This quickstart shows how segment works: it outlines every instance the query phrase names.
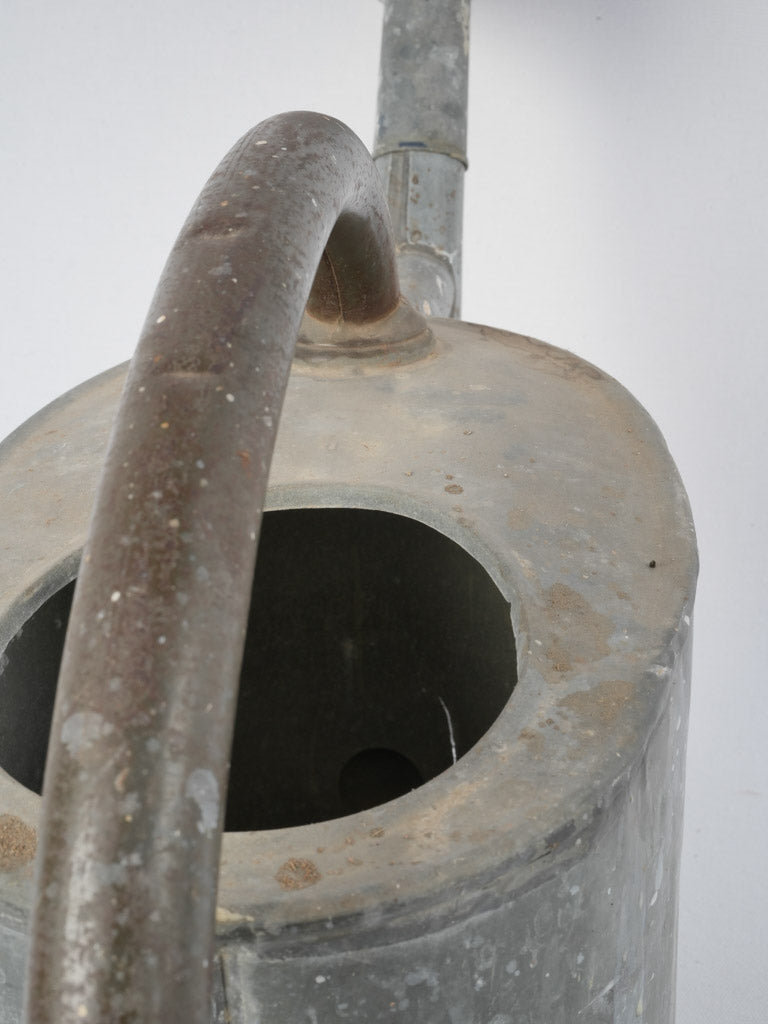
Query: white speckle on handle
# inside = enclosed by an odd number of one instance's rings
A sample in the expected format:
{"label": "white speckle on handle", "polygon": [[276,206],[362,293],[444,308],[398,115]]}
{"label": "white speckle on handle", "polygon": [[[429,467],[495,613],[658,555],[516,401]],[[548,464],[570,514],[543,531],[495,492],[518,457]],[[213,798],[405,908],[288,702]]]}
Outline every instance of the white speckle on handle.
{"label": "white speckle on handle", "polygon": [[216,779],[212,772],[206,769],[195,769],[188,778],[185,789],[185,795],[197,804],[200,814],[200,820],[196,823],[199,833],[209,835],[217,829],[219,812],[219,791]]}
{"label": "white speckle on handle", "polygon": [[95,712],[76,712],[68,717],[63,724],[61,732],[61,739],[71,757],[75,756],[103,737],[108,735],[114,731],[112,724],[106,721],[103,715]]}

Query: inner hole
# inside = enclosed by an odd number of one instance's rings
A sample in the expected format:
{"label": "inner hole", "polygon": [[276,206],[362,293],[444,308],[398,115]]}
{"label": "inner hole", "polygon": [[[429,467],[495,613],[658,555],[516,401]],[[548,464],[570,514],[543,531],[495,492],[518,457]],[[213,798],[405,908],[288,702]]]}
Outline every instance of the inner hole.
{"label": "inner hole", "polygon": [[[355,509],[298,509],[264,514],[240,682],[225,823],[227,831],[281,828],[335,818],[395,799],[446,770],[484,735],[505,705],[516,683],[516,659],[509,605],[482,566],[454,541],[415,520],[385,512]],[[40,793],[57,678],[74,584],[58,591],[29,619],[0,656],[0,766],[22,784]]]}
{"label": "inner hole", "polygon": [[350,758],[342,768],[339,777],[339,795],[349,813],[365,810],[396,798],[418,787],[424,781],[417,767],[406,757],[396,751],[384,748],[374,748],[361,751]]}

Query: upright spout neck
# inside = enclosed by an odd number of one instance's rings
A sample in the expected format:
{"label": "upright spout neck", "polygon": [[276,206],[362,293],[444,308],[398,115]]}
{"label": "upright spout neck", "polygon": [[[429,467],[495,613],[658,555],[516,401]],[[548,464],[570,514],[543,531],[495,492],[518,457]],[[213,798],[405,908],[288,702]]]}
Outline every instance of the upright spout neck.
{"label": "upright spout neck", "polygon": [[469,18],[470,0],[385,0],[374,158],[385,185],[394,229],[402,294],[425,315],[455,317],[460,315],[463,184],[466,155]]}

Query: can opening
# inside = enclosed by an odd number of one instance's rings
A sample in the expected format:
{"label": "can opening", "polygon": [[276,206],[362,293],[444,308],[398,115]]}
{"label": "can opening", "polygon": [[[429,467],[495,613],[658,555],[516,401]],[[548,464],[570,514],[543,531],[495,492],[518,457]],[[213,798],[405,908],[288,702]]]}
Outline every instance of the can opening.
{"label": "can opening", "polygon": [[[505,705],[516,683],[516,654],[508,604],[483,567],[457,543],[413,519],[381,511],[342,508],[274,511],[264,515],[241,676],[225,822],[227,831],[246,831],[308,824],[363,810],[403,795],[447,769],[483,736]],[[10,642],[0,662],[3,707],[0,716],[0,766],[24,786],[40,793],[59,666],[74,585],[70,583],[47,600]]]}

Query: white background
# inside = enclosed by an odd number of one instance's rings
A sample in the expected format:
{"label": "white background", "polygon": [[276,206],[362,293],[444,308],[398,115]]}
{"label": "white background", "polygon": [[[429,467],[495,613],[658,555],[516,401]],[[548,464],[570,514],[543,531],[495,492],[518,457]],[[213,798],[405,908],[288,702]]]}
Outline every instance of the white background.
{"label": "white background", "polygon": [[[690,731],[679,959],[678,1024],[746,1024],[766,1020],[768,788],[765,607],[766,477],[766,353],[768,233],[768,4],[757,0],[473,0],[470,69],[470,163],[466,197],[464,318],[529,334],[573,350],[623,381],[656,418],[681,469],[697,522],[702,559]],[[339,117],[372,144],[382,7],[372,0],[5,0],[0,11],[0,196],[0,437],[66,389],[130,356],[164,259],[202,183],[231,144],[256,121],[287,109],[317,109]]]}

